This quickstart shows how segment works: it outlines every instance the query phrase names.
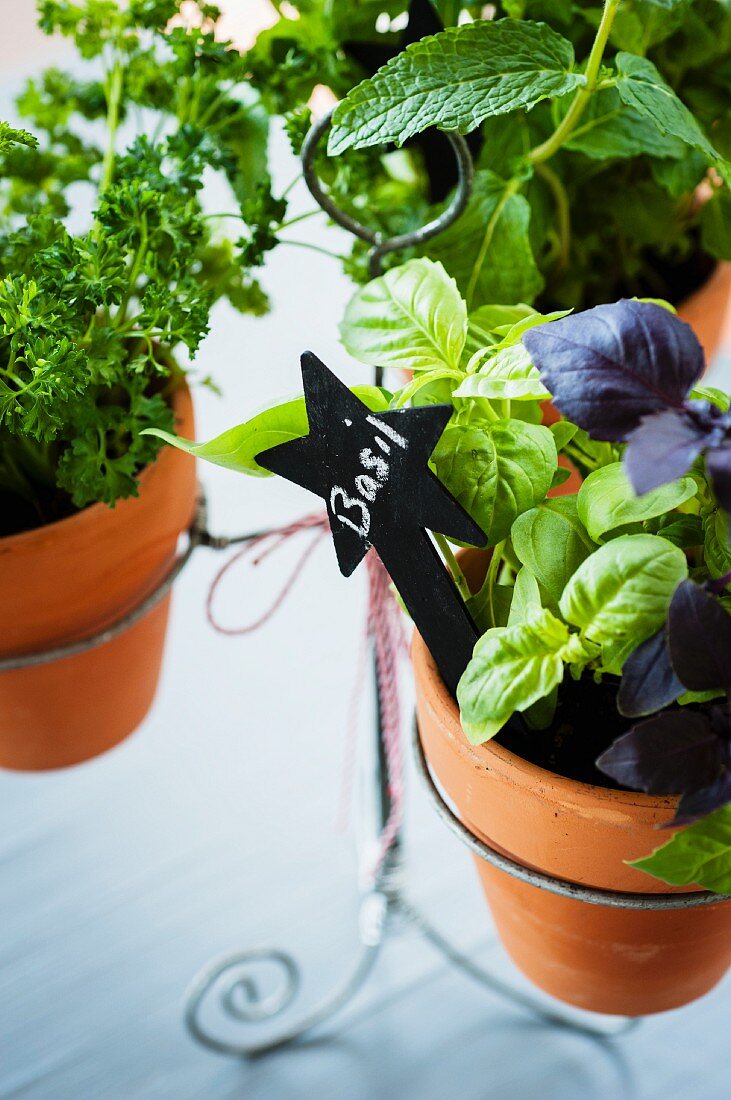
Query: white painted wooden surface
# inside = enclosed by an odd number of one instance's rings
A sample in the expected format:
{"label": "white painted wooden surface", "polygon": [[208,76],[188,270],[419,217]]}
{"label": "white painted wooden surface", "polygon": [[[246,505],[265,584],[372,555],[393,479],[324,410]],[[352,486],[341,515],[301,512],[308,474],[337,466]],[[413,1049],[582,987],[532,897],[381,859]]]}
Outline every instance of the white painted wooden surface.
{"label": "white painted wooden surface", "polygon": [[[587,1100],[675,1098],[691,1094],[721,1100],[731,1095],[728,1040],[731,981],[695,1006],[645,1022],[638,1032],[611,1046],[540,1024],[455,973],[410,931],[392,938],[371,980],[331,1039],[252,1064],[235,1063],[196,1048],[184,1032],[181,1017],[185,986],[198,967],[225,950],[262,944],[281,945],[297,953],[304,967],[303,1009],[348,967],[355,944],[356,890],[352,837],[335,829],[350,689],[355,673],[363,609],[363,578],[340,579],[330,546],[322,545],[284,610],[254,638],[225,640],[206,628],[202,603],[218,559],[201,549],[178,585],[161,690],[152,714],[132,740],[101,759],[67,772],[34,776],[0,773],[0,1092],[1,1100],[279,1100],[315,1096],[320,1100],[371,1100],[400,1095],[428,1100]],[[199,363],[223,382],[226,399],[198,395],[199,437],[207,437],[298,388],[298,354],[308,345],[348,379],[360,377],[337,345],[336,324],[349,292],[333,261],[302,249],[281,249],[264,272],[275,306],[270,317],[255,322],[219,308]],[[454,941],[505,975],[515,976],[497,943],[468,856],[436,820],[413,781],[409,787],[407,856],[409,893]],[[213,530],[236,532],[291,518],[308,510],[311,502],[296,488],[205,469]],[[0,0],[3,109],[14,84],[41,60],[64,55],[35,36],[26,0]],[[296,552],[293,547],[260,576],[240,572],[229,580],[224,612],[232,622],[254,616]],[[336,232],[309,227],[300,239],[339,242]],[[277,159],[283,183],[293,170],[284,152]]]}

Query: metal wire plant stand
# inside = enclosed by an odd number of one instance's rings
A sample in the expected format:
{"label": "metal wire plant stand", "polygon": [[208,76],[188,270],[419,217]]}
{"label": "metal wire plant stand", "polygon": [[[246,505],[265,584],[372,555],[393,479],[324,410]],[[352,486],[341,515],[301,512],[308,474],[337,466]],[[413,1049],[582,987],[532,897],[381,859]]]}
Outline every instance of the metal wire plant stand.
{"label": "metal wire plant stand", "polygon": [[[395,919],[412,928],[455,967],[494,994],[549,1023],[603,1039],[613,1038],[635,1027],[639,1020],[578,1017],[537,995],[518,989],[473,961],[434,928],[404,893],[402,839],[399,830],[390,844],[377,873],[363,876],[358,911],[359,948],[350,968],[333,990],[319,1003],[261,1043],[246,1041],[247,1028],[276,1020],[293,1007],[303,982],[300,967],[293,955],[277,947],[260,947],[232,952],[206,965],[193,980],[186,997],[185,1022],[192,1038],[208,1049],[239,1058],[256,1058],[309,1038],[347,1006],[368,979]],[[417,771],[439,816],[473,854],[539,890],[545,890],[589,904],[632,909],[681,909],[731,900],[708,892],[648,895],[615,893],[577,885],[521,866],[471,833],[445,803],[429,772],[415,724],[413,743]],[[453,199],[439,217],[414,232],[385,240],[337,207],[321,186],[315,171],[316,151],[330,120],[329,114],[314,125],[303,146],[303,175],[313,197],[336,223],[371,245],[369,267],[372,276],[380,275],[383,257],[390,252],[416,246],[444,231],[463,213],[472,192],[473,168],[467,144],[458,134],[446,134],[457,161],[458,181]],[[219,550],[260,538],[266,531],[219,538],[208,531],[205,498],[202,494],[185,546],[157,586],[134,610],[105,630],[68,645],[0,660],[0,672],[62,659],[106,643],[150,612],[166,595],[198,546]],[[361,810],[362,865],[378,844],[391,813],[389,768],[381,723],[377,675],[374,734],[363,776],[366,795]],[[229,1025],[237,1029],[236,1039],[228,1038],[205,1020],[212,1001]],[[267,987],[275,987],[265,993],[261,967],[268,972]],[[376,382],[381,383],[381,370],[376,370]]]}
{"label": "metal wire plant stand", "polygon": [[[241,1035],[249,1026],[278,1018],[293,1006],[302,984],[301,970],[293,955],[278,948],[259,948],[232,952],[210,963],[196,976],[189,991],[184,1019],[192,1036],[205,1047],[228,1055],[247,1058],[264,1055],[307,1039],[349,1005],[373,969],[395,917],[418,931],[424,939],[462,973],[516,1006],[550,1023],[606,1040],[628,1032],[640,1022],[632,1019],[579,1018],[535,995],[506,983],[453,946],[408,899],[404,892],[401,835],[396,835],[376,876],[362,887],[358,913],[359,949],[350,969],[328,996],[273,1037],[256,1044],[215,1034],[204,1021],[206,1002],[217,997],[219,1009]],[[313,197],[334,222],[370,245],[369,270],[373,278],[381,274],[383,257],[393,251],[415,247],[444,231],[460,217],[469,202],[473,186],[473,167],[467,143],[457,134],[445,134],[456,159],[458,180],[453,199],[439,217],[413,232],[387,239],[352,218],[334,203],[321,185],[316,170],[316,156],[321,139],[329,127],[330,114],[313,125],[302,149],[303,176]],[[474,854],[537,888],[593,904],[636,909],[671,909],[718,903],[720,896],[708,893],[652,895],[621,894],[584,887],[529,870],[490,847],[466,829],[441,796],[430,775],[415,724],[413,740],[417,770],[440,817]],[[388,766],[382,733],[376,676],[375,736],[365,781],[369,804],[361,807],[366,826],[364,849],[369,850],[377,841],[388,821],[390,808]],[[255,970],[263,964],[278,971],[279,986],[275,991],[265,995]],[[381,384],[381,369],[376,369],[376,383]]]}

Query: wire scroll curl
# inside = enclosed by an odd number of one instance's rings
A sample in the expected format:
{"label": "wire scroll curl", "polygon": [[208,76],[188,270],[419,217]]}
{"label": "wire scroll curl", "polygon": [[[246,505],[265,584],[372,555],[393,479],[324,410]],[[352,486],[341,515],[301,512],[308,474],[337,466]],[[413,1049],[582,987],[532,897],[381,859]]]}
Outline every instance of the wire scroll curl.
{"label": "wire scroll curl", "polygon": [[334,108],[313,124],[302,146],[302,163],[305,182],[314,199],[335,223],[358,238],[372,245],[369,260],[369,272],[372,278],[381,274],[383,257],[388,253],[420,245],[442,233],[462,215],[471,197],[474,185],[474,168],[468,145],[463,137],[455,132],[444,132],[456,158],[458,178],[454,194],[449,204],[438,216],[421,227],[410,232],[384,239],[380,233],[358,222],[350,215],[337,206],[322,186],[316,172],[316,155],[321,140],[330,125]]}

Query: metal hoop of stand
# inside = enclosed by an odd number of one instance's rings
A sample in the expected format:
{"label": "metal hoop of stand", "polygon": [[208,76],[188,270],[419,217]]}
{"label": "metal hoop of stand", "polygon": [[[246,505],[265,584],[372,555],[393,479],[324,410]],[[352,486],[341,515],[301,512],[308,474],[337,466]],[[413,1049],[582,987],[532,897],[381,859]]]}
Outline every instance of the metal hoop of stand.
{"label": "metal hoop of stand", "polygon": [[[203,1021],[207,1006],[216,1001],[220,1012],[230,1023],[243,1028],[278,1018],[292,1006],[303,981],[300,968],[292,954],[277,948],[263,947],[226,954],[203,968],[194,979],[186,996],[185,1023],[192,1037],[207,1049],[238,1058],[255,1058],[307,1040],[315,1030],[341,1012],[362,988],[376,962],[394,917],[419,932],[432,947],[467,976],[515,1006],[551,1024],[599,1039],[612,1039],[635,1028],[640,1020],[612,1017],[608,1023],[575,1017],[537,996],[513,987],[455,948],[406,898],[401,889],[402,856],[401,837],[396,835],[377,877],[361,890],[358,921],[359,949],[350,970],[335,989],[308,1013],[274,1037],[258,1043],[226,1038]],[[372,244],[368,267],[372,278],[381,274],[383,257],[392,251],[420,244],[448,228],[465,210],[473,189],[473,167],[467,144],[459,134],[446,134],[457,160],[458,180],[453,199],[440,216],[414,232],[386,239],[338,208],[322,187],[315,171],[315,156],[321,139],[330,124],[331,112],[313,125],[302,147],[303,177],[313,197],[332,220],[358,238]],[[370,852],[389,817],[389,779],[380,723],[380,708],[376,705],[375,737],[372,747],[372,774],[366,778],[372,805],[365,808],[367,833],[363,849]],[[440,816],[481,858],[503,858],[464,829],[433,786],[432,797]],[[538,875],[532,885],[576,896],[583,888]],[[254,970],[261,965],[278,971],[280,986],[267,996]],[[507,860],[502,869],[525,877],[526,869]],[[426,783],[432,784],[423,756],[417,756],[417,764]],[[598,896],[592,899],[596,905],[609,903]],[[382,370],[376,367],[376,384],[381,382]],[[669,908],[683,906],[674,896]],[[706,904],[697,900],[684,904]]]}
{"label": "metal hoop of stand", "polygon": [[187,532],[187,544],[155,586],[140,603],[129,612],[106,628],[78,640],[51,648],[0,658],[0,673],[52,662],[77,655],[107,643],[130,628],[143,618],[169,594],[175,581],[188,563],[196,549],[201,546],[216,550],[225,550],[232,546],[258,538],[267,532],[253,532],[231,537],[211,535],[207,528],[207,503],[203,489],[199,486],[197,503],[194,518]]}
{"label": "metal hoop of stand", "polygon": [[418,774],[424,785],[436,813],[452,832],[477,856],[503,872],[538,889],[592,905],[635,910],[679,910],[723,903],[731,901],[731,895],[722,895],[708,891],[696,891],[689,893],[668,893],[646,894],[605,890],[581,885],[531,869],[506,856],[478,837],[463,824],[444,799],[431,775],[425,756],[416,720],[414,720],[412,744]]}

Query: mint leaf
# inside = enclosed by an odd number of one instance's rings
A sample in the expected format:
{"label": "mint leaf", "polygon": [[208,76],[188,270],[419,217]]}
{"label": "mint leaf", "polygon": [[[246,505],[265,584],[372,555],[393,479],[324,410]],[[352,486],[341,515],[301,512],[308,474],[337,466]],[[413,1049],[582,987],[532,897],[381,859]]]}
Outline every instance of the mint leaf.
{"label": "mint leaf", "polygon": [[648,873],[665,882],[675,885],[688,885],[695,884],[718,893],[731,893],[731,806],[727,805],[704,819],[678,832],[665,844],[658,848],[649,856],[633,861],[630,865]]}
{"label": "mint leaf", "polygon": [[682,550],[657,536],[646,534],[622,536],[601,547],[583,562],[568,583],[560,601],[560,610],[565,619],[581,629],[583,636],[602,645],[609,644],[611,671],[615,671],[632,650],[626,648],[631,644],[634,649],[659,629],[665,622],[673,592],[688,573],[687,560]]}
{"label": "mint leaf", "polygon": [[494,545],[506,537],[517,516],[544,499],[550,487],[557,464],[555,444],[550,429],[516,420],[503,420],[495,422],[482,422],[478,425],[447,426],[431,458],[438,477],[488,536],[488,545]]}
{"label": "mint leaf", "polygon": [[511,532],[513,548],[518,559],[536,578],[549,599],[553,609],[558,610],[558,605],[568,581],[595,548],[578,517],[575,496],[546,501],[518,518],[513,525]]}
{"label": "mint leaf", "polygon": [[454,280],[446,273],[442,264],[425,258],[411,260],[369,283],[354,295],[347,307],[339,329],[343,345],[354,358],[373,366],[396,367],[422,371],[442,367],[458,367],[467,335],[467,309]]}
{"label": "mint leaf", "polygon": [[727,186],[719,190],[705,205],[700,216],[702,246],[707,252],[719,259],[726,260],[731,260],[731,193]]}
{"label": "mint leaf", "polygon": [[[139,434],[144,435],[154,435],[180,450],[219,466],[254,476],[272,476],[269,471],[258,465],[256,457],[267,449],[306,435],[309,429],[304,397],[300,397],[262,412],[243,424],[231,428],[208,442],[196,443],[159,429],[149,429]],[[355,386],[352,391],[373,411],[385,411],[389,406],[389,395],[376,387],[366,386]]]}
{"label": "mint leaf", "polygon": [[582,485],[577,497],[578,515],[593,540],[597,541],[605,534],[626,525],[647,520],[669,512],[697,494],[698,485],[691,477],[684,477],[637,496],[628,480],[621,462],[616,462],[592,472]]}
{"label": "mint leaf", "polygon": [[528,201],[492,172],[481,171],[476,174],[474,192],[465,212],[455,224],[429,244],[429,255],[442,262],[447,271],[454,277],[461,292],[469,304],[531,302],[543,288],[544,283],[532,252],[529,235],[531,211]]}
{"label": "mint leaf", "polygon": [[545,24],[506,19],[495,21],[479,21],[421,39],[396,56],[373,77],[356,86],[336,108],[328,148],[330,155],[336,155],[351,147],[359,148],[391,142],[402,145],[408,138],[431,126],[466,133],[477,127],[486,117],[531,108],[545,98],[565,95],[585,83],[585,76],[573,71],[574,55],[572,44]]}
{"label": "mint leaf", "polygon": [[548,611],[543,609],[528,622],[509,627],[498,627],[490,630],[477,641],[472,658],[458,685],[457,696],[460,707],[462,727],[469,740],[476,744],[486,741],[498,732],[515,711],[522,711],[551,693],[563,678],[563,662],[561,654],[569,640],[568,627]]}
{"label": "mint leaf", "polygon": [[642,155],[663,158],[680,158],[685,150],[684,143],[676,137],[662,132],[652,119],[623,103],[616,89],[603,89],[593,95],[579,125],[574,131],[566,145],[567,149],[580,152],[593,159],[626,158]]}
{"label": "mint leaf", "polygon": [[651,120],[663,134],[674,136],[687,144],[700,150],[714,163],[723,159],[703,133],[695,118],[669,85],[665,82],[654,64],[645,58],[621,51],[616,58],[618,77],[616,88],[623,102]]}

